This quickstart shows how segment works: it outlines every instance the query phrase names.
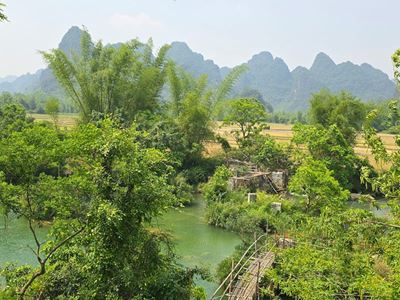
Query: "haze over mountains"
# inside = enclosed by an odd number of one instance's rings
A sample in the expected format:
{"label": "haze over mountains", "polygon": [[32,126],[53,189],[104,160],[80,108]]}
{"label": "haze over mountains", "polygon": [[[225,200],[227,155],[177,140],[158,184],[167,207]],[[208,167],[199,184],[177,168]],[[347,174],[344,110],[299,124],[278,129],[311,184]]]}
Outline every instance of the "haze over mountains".
{"label": "haze over mountains", "polygon": [[[310,69],[300,66],[290,71],[283,59],[273,56],[268,52],[262,52],[255,55],[245,63],[249,69],[242,75],[235,88],[234,93],[238,94],[245,90],[256,90],[261,93],[265,101],[270,103],[277,110],[295,111],[306,109],[311,94],[325,88],[335,92],[346,90],[365,101],[390,99],[396,95],[396,88],[394,82],[383,72],[368,64],[356,65],[350,62],[336,64],[327,54],[319,53]],[[211,60],[207,60],[200,54],[192,51],[185,42],[173,42],[169,51],[168,56],[192,75],[196,76],[207,74],[211,84],[218,84],[231,69],[226,67],[220,67]],[[17,77],[0,78],[0,92],[4,91],[28,93],[38,91],[56,95],[63,95],[50,69],[41,69],[32,74],[27,74]],[[79,50],[81,30],[75,26],[67,30],[58,47],[67,53]]]}

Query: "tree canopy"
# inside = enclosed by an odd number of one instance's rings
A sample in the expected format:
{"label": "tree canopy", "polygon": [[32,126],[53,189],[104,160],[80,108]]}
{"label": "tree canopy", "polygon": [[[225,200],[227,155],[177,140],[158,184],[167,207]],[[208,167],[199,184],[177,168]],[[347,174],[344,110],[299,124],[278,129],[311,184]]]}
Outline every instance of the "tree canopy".
{"label": "tree canopy", "polygon": [[94,43],[86,29],[82,35],[80,53],[73,53],[70,57],[59,49],[54,49],[49,52],[42,52],[43,56],[60,84],[68,95],[79,108],[83,121],[88,123],[93,112],[105,114],[120,114],[129,124],[140,111],[154,111],[159,105],[158,99],[164,82],[166,67],[166,53],[169,47],[166,45],[161,47],[155,58],[152,52],[153,45],[151,40],[145,45],[136,40],[122,44],[117,47],[104,46],[101,41]]}
{"label": "tree canopy", "polygon": [[229,106],[227,110],[227,114],[224,119],[224,124],[233,125],[238,126],[238,129],[234,129],[232,132],[234,133],[236,140],[239,145],[243,145],[252,137],[259,134],[263,129],[267,128],[266,121],[267,114],[263,105],[258,99],[252,98],[240,98],[229,101]]}
{"label": "tree canopy", "polygon": [[[321,128],[317,126],[297,124],[293,127],[294,135],[292,141],[297,147],[300,156],[299,160],[302,161],[308,154],[315,160],[323,161],[328,168],[332,171],[334,176],[344,188],[351,189],[360,189],[359,183],[360,171],[362,166],[368,166],[368,163],[357,157],[353,148],[345,138],[340,130],[336,125],[332,125],[326,128]],[[305,146],[308,152],[307,154],[301,149]]]}
{"label": "tree canopy", "polygon": [[[191,270],[187,270],[176,264],[167,237],[151,228],[150,220],[173,205],[176,200],[168,183],[168,175],[171,170],[163,154],[158,150],[144,147],[138,143],[138,133],[134,126],[123,130],[111,119],[106,119],[97,125],[91,124],[83,125],[66,134],[63,140],[59,139],[58,134],[54,129],[37,125],[23,129],[1,140],[0,168],[3,172],[0,194],[13,192],[13,201],[1,204],[14,214],[26,218],[36,242],[34,253],[39,262],[39,268],[32,267],[23,270],[10,266],[7,270],[8,294],[33,297],[40,295],[48,298],[67,297],[93,298],[110,297],[126,299],[133,295],[141,295],[146,298],[169,299],[178,295],[173,286],[181,286],[179,298],[187,299],[191,293],[192,279]],[[53,223],[49,238],[43,242],[36,234],[37,227],[41,220],[49,220]],[[166,288],[162,288],[161,281],[165,282]],[[18,275],[18,280],[11,279]]]}
{"label": "tree canopy", "polygon": [[59,111],[60,113],[60,103],[58,99],[54,97],[51,97],[46,101],[45,106],[45,112],[49,115],[50,115],[52,119],[55,126],[57,126],[58,116]]}
{"label": "tree canopy", "polygon": [[347,140],[352,144],[354,143],[357,132],[361,130],[366,114],[366,107],[360,100],[352,96],[351,94],[343,92],[335,95],[323,89],[322,91],[313,95],[310,101],[309,119],[311,124],[318,124],[327,127],[331,125],[336,125]]}
{"label": "tree canopy", "polygon": [[400,49],[397,49],[393,55],[392,54],[392,59],[394,67],[394,76],[396,81],[399,86],[400,82]]}

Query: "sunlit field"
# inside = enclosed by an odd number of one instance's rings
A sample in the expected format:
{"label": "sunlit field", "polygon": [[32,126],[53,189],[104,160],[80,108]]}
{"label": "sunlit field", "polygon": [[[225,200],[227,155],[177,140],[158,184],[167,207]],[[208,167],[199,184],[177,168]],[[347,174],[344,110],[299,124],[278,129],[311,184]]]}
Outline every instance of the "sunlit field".
{"label": "sunlit field", "polygon": [[[270,129],[265,131],[265,133],[270,135],[278,142],[284,144],[288,144],[293,136],[292,127],[294,125],[288,124],[283,124],[269,123]],[[362,157],[366,157],[373,166],[379,169],[382,168],[386,169],[388,165],[383,165],[377,164],[372,156],[370,149],[365,144],[361,136],[357,138],[355,149],[356,154]],[[217,134],[227,139],[231,146],[235,147],[236,145],[232,132],[236,128],[233,126],[224,126],[219,122],[215,124],[214,130]],[[58,126],[62,128],[64,127],[69,128],[73,127],[77,123],[79,115],[77,114],[60,114],[58,117]],[[379,133],[380,136],[389,152],[395,151],[397,148],[395,141],[395,136],[391,134]],[[206,151],[209,156],[213,156],[222,152],[222,148],[218,143],[212,142],[208,142],[206,145]],[[44,121],[53,122],[50,116],[46,114],[30,114],[37,121]]]}
{"label": "sunlit field", "polygon": [[[288,144],[293,136],[292,127],[294,125],[288,124],[281,124],[269,123],[270,129],[263,132],[270,135],[278,142],[282,144]],[[371,151],[364,142],[363,138],[359,136],[356,141],[356,144],[354,148],[356,154],[362,157],[366,157],[373,166],[379,169],[381,168],[385,169],[389,166],[377,164],[372,156]],[[231,146],[236,146],[236,143],[232,134],[232,131],[235,130],[235,126],[223,126],[219,122],[215,127],[215,132],[221,136],[227,139]],[[395,136],[391,134],[379,133],[378,135],[380,136],[386,147],[389,152],[394,152],[397,148],[395,141]],[[221,153],[222,149],[218,143],[211,142],[206,145],[207,154],[211,156],[216,154]]]}
{"label": "sunlit field", "polygon": [[[62,128],[65,127],[70,128],[76,125],[79,115],[77,114],[59,114],[58,117],[58,126]],[[53,121],[49,115],[45,114],[31,114],[29,115],[35,119],[35,121],[44,121],[53,122]]]}

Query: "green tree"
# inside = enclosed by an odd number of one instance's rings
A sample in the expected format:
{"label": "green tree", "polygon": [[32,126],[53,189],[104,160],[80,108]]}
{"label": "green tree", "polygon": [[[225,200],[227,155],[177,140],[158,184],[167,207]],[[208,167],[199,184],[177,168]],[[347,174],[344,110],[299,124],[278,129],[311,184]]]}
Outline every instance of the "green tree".
{"label": "green tree", "polygon": [[203,188],[203,192],[206,200],[209,202],[222,202],[228,199],[228,180],[232,175],[231,171],[227,167],[223,165],[224,166],[219,166],[216,170],[214,174]]}
{"label": "green tree", "polygon": [[189,149],[195,149],[196,147],[200,150],[203,150],[202,143],[207,140],[211,140],[213,136],[212,125],[209,114],[207,106],[201,103],[199,98],[194,95],[185,98],[184,102],[182,103],[183,109],[177,120],[180,128],[184,134],[188,143]]}
{"label": "green tree", "polygon": [[63,219],[67,212],[56,209],[61,200],[65,200],[64,206],[70,212],[76,208],[73,203],[63,189],[61,184],[61,180],[57,180],[52,174],[59,174],[62,152],[57,152],[60,146],[58,135],[51,129],[38,125],[33,126],[24,128],[20,131],[15,131],[0,141],[0,169],[4,175],[0,184],[3,190],[2,197],[3,206],[7,213],[11,211],[17,217],[21,217],[26,219],[35,242],[35,246],[32,250],[40,265],[38,269],[28,273],[20,281],[20,285],[14,288],[20,299],[24,298],[28,290],[35,280],[46,272],[48,259],[76,233],[66,233],[61,239],[45,246],[43,242],[38,240],[37,227],[41,221],[56,218]]}
{"label": "green tree", "polygon": [[258,165],[262,165],[270,170],[285,169],[289,169],[290,165],[289,154],[287,150],[283,146],[278,143],[270,136],[265,136],[262,140],[261,144],[255,143],[251,160],[252,160]]}
{"label": "green tree", "polygon": [[394,134],[398,134],[400,132],[399,115],[399,106],[400,104],[398,100],[394,99],[376,103],[369,103],[367,106],[367,110],[370,111],[374,110],[375,114],[374,118],[370,120],[371,124],[370,125],[378,131],[383,131]]}
{"label": "green tree", "polygon": [[228,112],[224,120],[224,124],[229,125],[234,125],[240,128],[233,130],[237,143],[241,146],[245,146],[248,141],[253,137],[259,134],[263,129],[268,128],[266,124],[265,125],[267,114],[263,105],[259,100],[252,98],[241,98],[230,101],[229,106]]}
{"label": "green tree", "polygon": [[174,63],[170,61],[167,72],[168,84],[170,95],[170,109],[172,117],[177,117],[183,112],[185,100],[188,98],[197,98],[197,102],[201,105],[207,108],[209,119],[217,118],[222,105],[226,105],[224,101],[227,99],[235,84],[238,79],[246,70],[246,66],[239,66],[233,69],[217,87],[209,88],[208,79],[206,75],[203,75],[196,79],[182,69],[176,67]]}
{"label": "green tree", "polygon": [[400,49],[397,49],[393,55],[392,54],[392,59],[394,67],[394,77],[398,85],[400,84]]}
{"label": "green tree", "polygon": [[343,190],[340,185],[333,177],[332,171],[328,170],[323,162],[309,159],[297,169],[295,174],[291,179],[288,187],[290,191],[302,196],[304,196],[305,202],[305,207],[307,211],[315,211],[319,212],[322,207],[330,206],[338,209],[344,205],[349,196],[348,192]]}
{"label": "green tree", "polygon": [[170,98],[167,108],[166,116],[164,121],[169,123],[167,129],[175,131],[167,135],[175,139],[171,144],[169,141],[170,149],[176,149],[181,156],[182,168],[189,169],[187,173],[197,173],[194,175],[188,175],[189,182],[195,177],[207,179],[207,174],[203,175],[204,171],[202,164],[206,160],[202,159],[202,155],[204,148],[204,142],[214,138],[213,130],[213,122],[218,115],[219,106],[224,103],[239,76],[244,72],[245,67],[241,66],[233,69],[217,87],[210,87],[208,83],[208,79],[206,75],[195,78],[181,69],[177,68],[173,62],[170,62],[167,71],[168,86]]}
{"label": "green tree", "polygon": [[45,110],[46,114],[50,115],[51,119],[52,118],[54,126],[57,126],[58,124],[58,116],[60,108],[60,103],[58,99],[53,97],[52,97],[48,99],[45,104]]}
{"label": "green tree", "polygon": [[94,44],[88,32],[84,30],[82,37],[80,54],[75,54],[70,58],[61,49],[54,49],[47,53],[42,51],[42,54],[61,86],[78,107],[85,123],[91,119],[92,112],[120,114],[129,123],[134,119],[138,112],[147,110],[153,111],[159,106],[158,99],[164,83],[166,63],[165,59],[168,46],[162,46],[156,57],[153,57],[152,49],[153,45],[151,39],[146,45],[135,40],[130,42],[119,45],[119,47],[105,46],[100,42]]}
{"label": "green tree", "polygon": [[6,104],[10,104],[10,103],[14,102],[14,98],[12,94],[8,92],[2,92],[0,95],[0,106],[2,106]]}
{"label": "green tree", "polygon": [[0,213],[4,218],[4,229],[7,229],[8,225],[8,219],[10,214],[16,206],[17,200],[15,196],[16,192],[14,188],[6,183],[5,181],[5,177],[4,173],[0,171]]}
{"label": "green tree", "polygon": [[319,124],[326,128],[332,125],[336,125],[350,144],[354,144],[355,142],[356,134],[361,130],[366,114],[366,107],[360,100],[347,93],[343,92],[335,95],[323,89],[322,91],[313,95],[310,101],[309,119],[311,124]]}
{"label": "green tree", "polygon": [[[55,129],[38,124],[14,133],[0,141],[0,170],[4,173],[0,187],[0,205],[11,210],[16,216],[26,218],[35,242],[33,252],[39,263],[39,267],[9,267],[2,271],[7,283],[2,295],[19,295],[20,299],[42,297],[51,299],[62,298],[101,299],[106,298],[129,299],[136,295],[146,299],[189,299],[194,285],[193,276],[199,272],[195,269],[186,269],[177,264],[168,237],[163,233],[151,227],[151,219],[175,203],[172,186],[167,183],[171,169],[163,153],[153,148],[147,148],[140,144],[139,132],[133,127],[121,129],[119,124],[108,118],[96,124],[82,125],[66,133],[62,139]],[[50,233],[46,240],[39,239],[37,228],[42,220],[52,221]],[[4,194],[9,203],[3,202]],[[13,198],[8,198],[12,191]]]}
{"label": "green tree", "polygon": [[[340,130],[336,125],[331,125],[326,128],[322,128],[317,126],[297,124],[293,128],[294,133],[292,141],[297,147],[300,158],[298,160],[304,160],[304,155],[311,155],[312,159],[323,161],[328,168],[333,171],[334,176],[345,189],[359,189],[359,181],[360,171],[362,166],[368,166],[367,162],[362,160],[356,156],[353,149]],[[305,154],[303,150],[304,145],[308,151],[308,154]]]}
{"label": "green tree", "polygon": [[[399,174],[400,166],[400,151],[389,152],[386,148],[381,138],[377,135],[377,131],[371,125],[376,115],[376,111],[374,110],[369,113],[367,117],[367,121],[364,127],[364,137],[367,144],[370,148],[376,162],[379,164],[386,163],[389,167],[388,171],[382,168],[376,177],[372,172],[370,168],[363,168],[362,177],[363,182],[371,184],[373,189],[384,194],[389,201],[389,205],[391,206],[392,212],[396,217],[397,223],[400,219],[400,190],[399,192],[400,178]],[[395,141],[397,146],[400,146],[400,137],[397,135]]]}
{"label": "green tree", "polygon": [[20,131],[27,127],[32,123],[32,119],[27,117],[25,109],[21,105],[13,103],[8,103],[0,107],[0,138],[8,136],[16,131]]}
{"label": "green tree", "polygon": [[262,103],[263,103],[266,109],[269,113],[273,113],[273,106],[268,102],[266,102],[263,96],[259,91],[255,89],[246,88],[240,93],[238,98],[254,98],[258,100]]}

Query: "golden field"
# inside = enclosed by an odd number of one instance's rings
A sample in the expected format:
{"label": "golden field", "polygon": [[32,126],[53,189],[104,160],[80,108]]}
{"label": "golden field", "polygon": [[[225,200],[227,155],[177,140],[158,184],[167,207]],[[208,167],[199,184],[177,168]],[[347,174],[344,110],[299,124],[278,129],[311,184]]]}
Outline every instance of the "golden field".
{"label": "golden field", "polygon": [[[265,131],[265,133],[270,135],[278,142],[284,144],[289,143],[293,135],[291,124],[281,124],[269,123],[270,129]],[[357,155],[368,158],[371,164],[379,168],[385,168],[388,166],[378,166],[372,157],[370,149],[366,146],[361,136],[358,137],[354,148]],[[233,126],[221,126],[222,122],[217,122],[214,129],[217,134],[227,139],[232,146],[237,145],[231,132],[236,128]],[[62,128],[68,128],[73,127],[77,123],[79,115],[77,114],[60,114],[58,117],[58,126]],[[395,136],[390,134],[378,133],[390,153],[399,149],[395,143]],[[223,152],[220,146],[218,143],[210,142],[206,144],[206,151],[209,156]],[[30,114],[36,121],[47,121],[52,122],[51,116],[44,114]]]}
{"label": "golden field", "polygon": [[[66,127],[68,128],[73,127],[77,123],[79,116],[78,114],[59,114],[58,116],[58,120],[57,125],[62,128]],[[30,114],[28,115],[35,119],[35,121],[42,121],[53,122],[53,121],[49,115],[45,114]]]}
{"label": "golden field", "polygon": [[[270,129],[265,131],[265,133],[270,135],[278,142],[284,144],[288,144],[293,136],[292,127],[294,125],[288,124],[281,124],[269,123]],[[367,146],[361,136],[357,138],[355,148],[354,146],[355,153],[361,157],[367,158],[372,165],[377,168],[386,168],[389,167],[384,165],[382,166],[377,164],[372,156],[371,151]],[[227,139],[231,146],[235,146],[236,144],[233,136],[231,132],[236,128],[233,126],[221,126],[221,123],[217,123],[215,127],[215,132],[221,136]],[[390,152],[396,151],[398,148],[395,142],[395,136],[390,134],[380,133],[378,134],[384,143],[387,150]],[[207,153],[210,155],[214,155],[223,151],[219,144],[215,143],[207,143]]]}

